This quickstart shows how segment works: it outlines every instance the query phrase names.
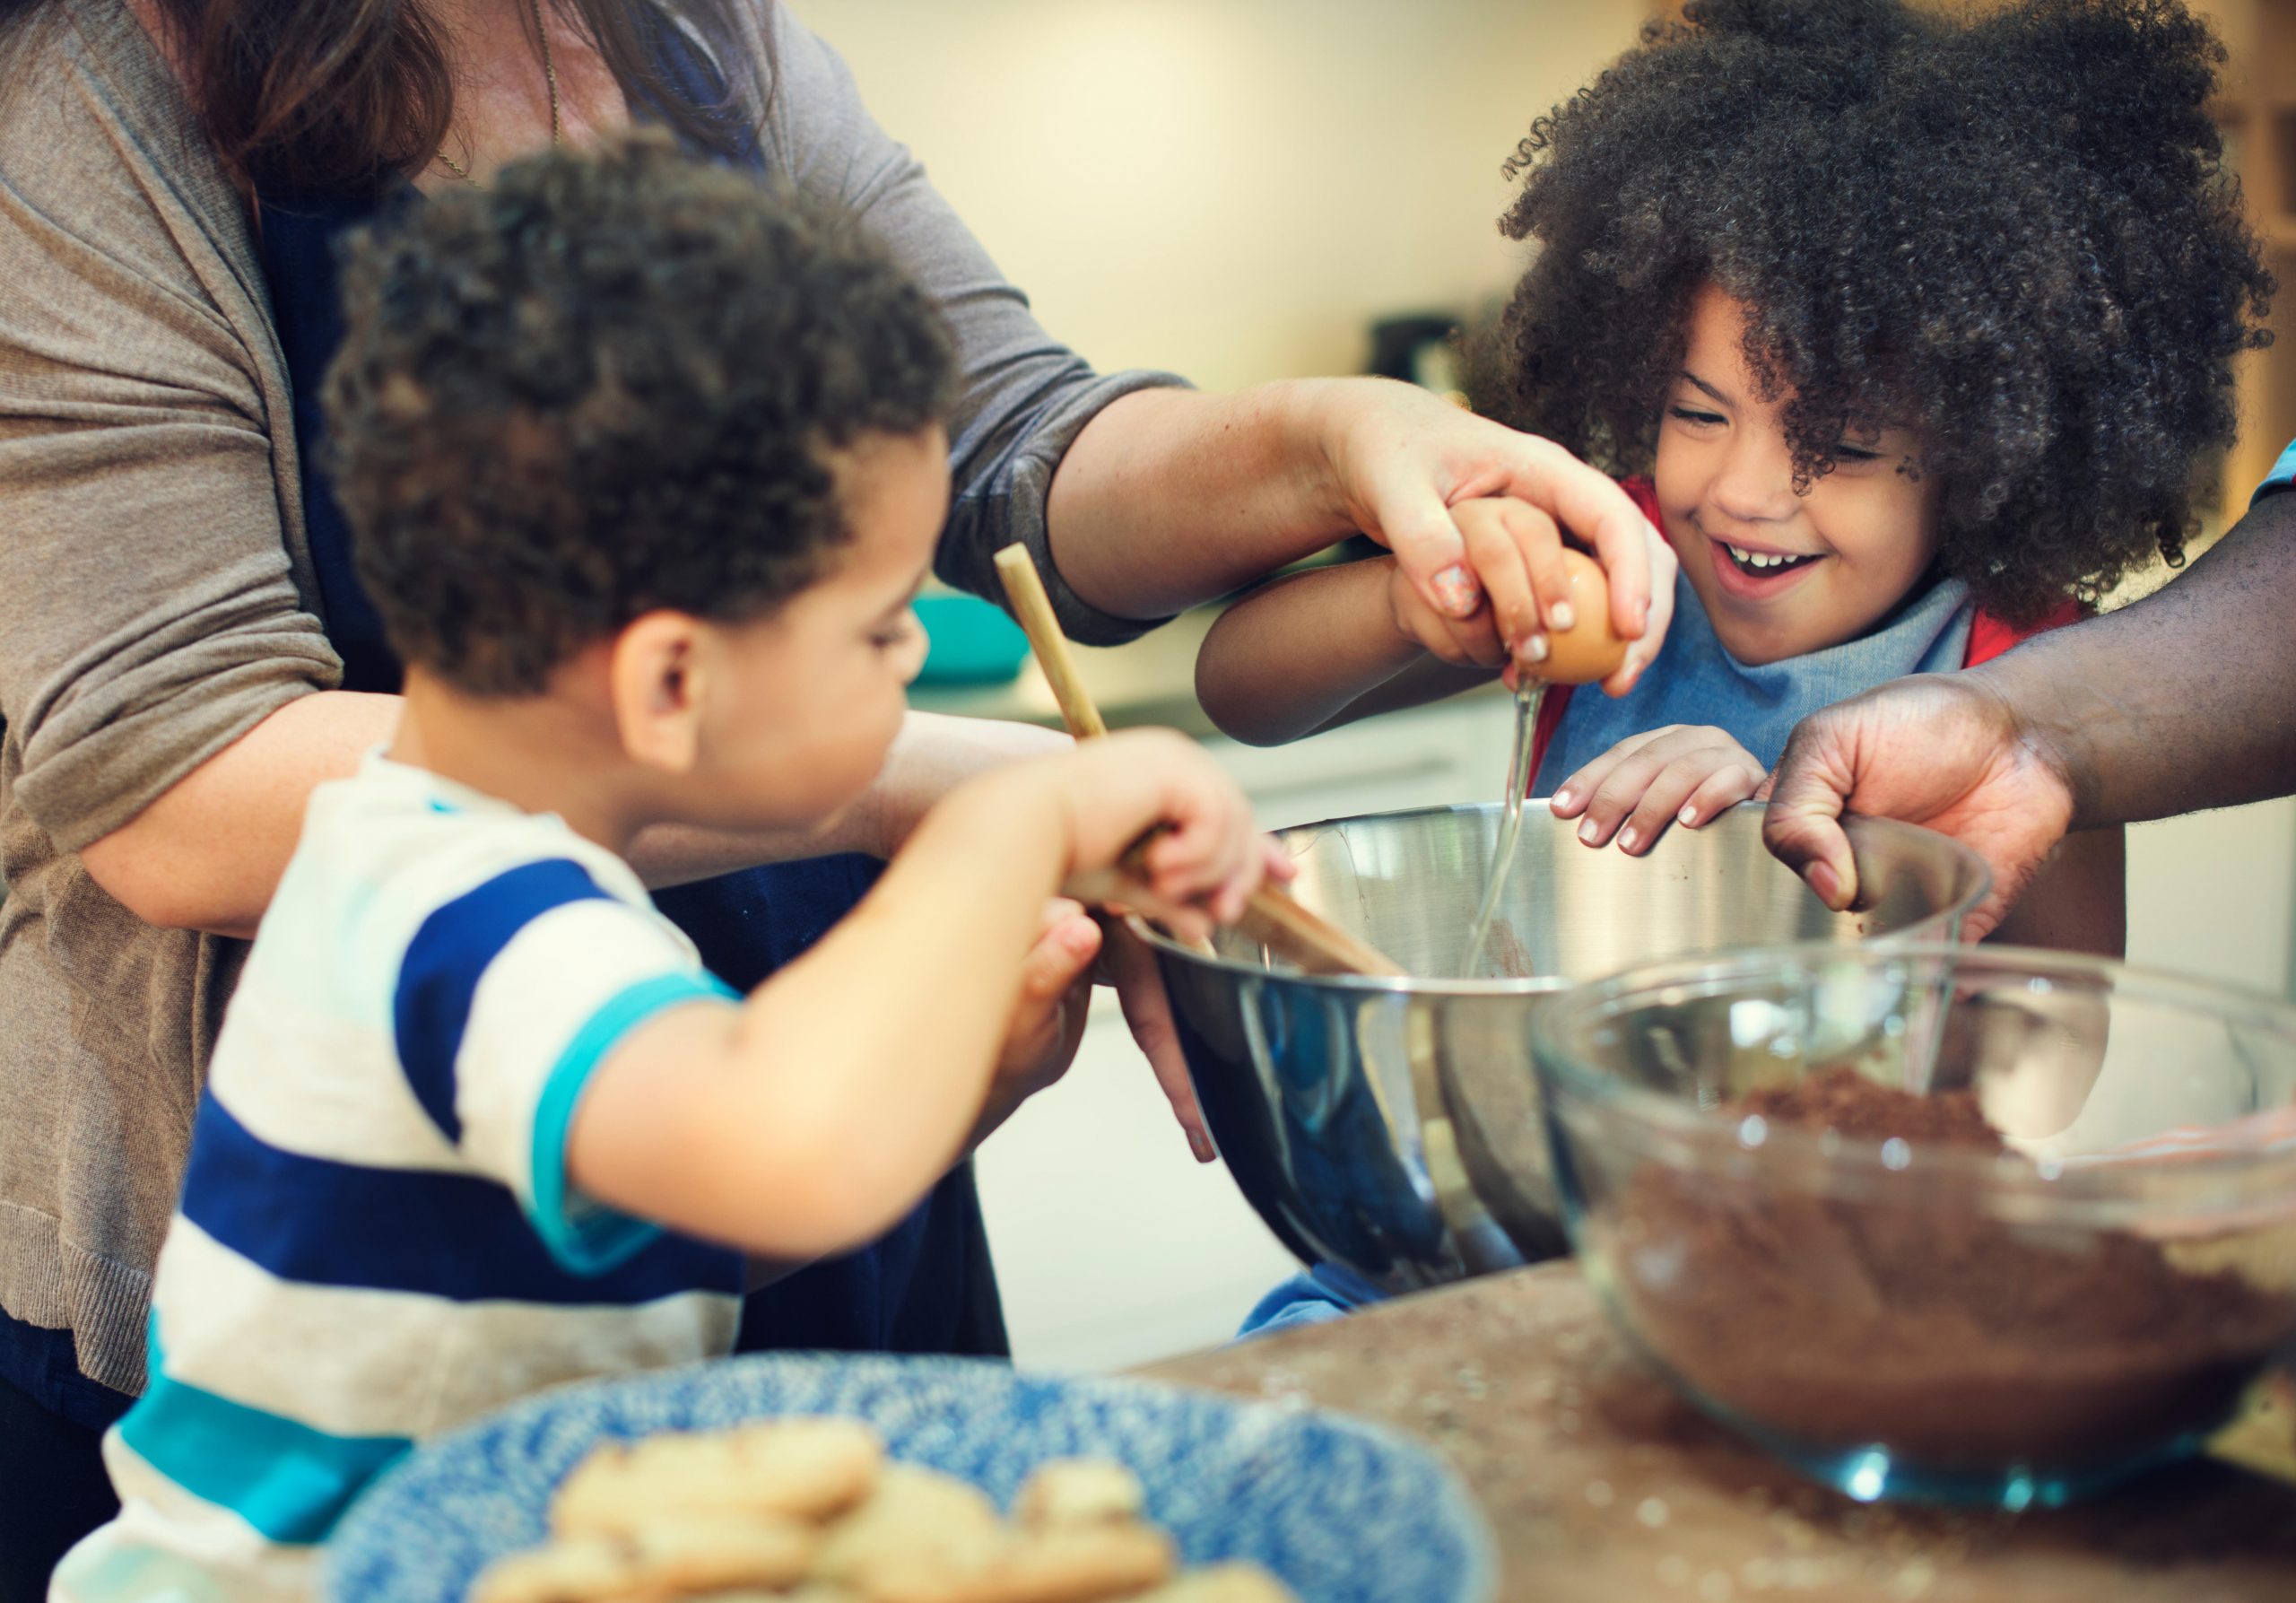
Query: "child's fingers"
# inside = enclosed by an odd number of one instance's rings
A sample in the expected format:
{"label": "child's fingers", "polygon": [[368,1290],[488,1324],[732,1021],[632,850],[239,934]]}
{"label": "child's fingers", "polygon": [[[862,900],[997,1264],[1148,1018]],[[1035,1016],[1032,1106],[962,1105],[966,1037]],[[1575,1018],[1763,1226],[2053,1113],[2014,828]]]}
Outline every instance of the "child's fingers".
{"label": "child's fingers", "polygon": [[1629,737],[1568,776],[1551,798],[1551,809],[1557,817],[1570,818],[1584,813],[1598,789],[1609,778],[1619,763],[1666,732],[1661,729]]}
{"label": "child's fingers", "polygon": [[[1674,758],[1653,777],[1617,834],[1618,849],[1632,856],[1646,853],[1706,783],[1717,777],[1715,752],[1700,749]],[[1724,775],[1737,773],[1736,765],[1726,762]]]}
{"label": "child's fingers", "polygon": [[1084,913],[1079,903],[1060,897],[1048,911],[1047,925],[1022,963],[1022,996],[1024,1001],[1057,1006],[1071,989],[1089,972],[1100,955],[1102,937],[1099,926]]}
{"label": "child's fingers", "polygon": [[1541,614],[1530,569],[1517,533],[1520,503],[1493,499],[1464,502],[1452,509],[1470,560],[1484,589],[1495,633],[1511,655],[1523,651],[1529,641],[1542,633]]}
{"label": "child's fingers", "polygon": [[1767,778],[1750,759],[1743,763],[1733,762],[1713,772],[1695,789],[1676,814],[1680,823],[1694,828],[1708,823],[1728,808],[1753,797],[1764,785]]}
{"label": "child's fingers", "polygon": [[1552,518],[1535,507],[1512,500],[1499,502],[1511,537],[1526,567],[1535,595],[1536,616],[1548,628],[1559,632],[1571,629],[1577,622],[1571,601],[1568,570],[1563,561],[1564,546],[1559,527]]}
{"label": "child's fingers", "polygon": [[1025,1059],[1032,1059],[1060,1024],[1063,1006],[1072,991],[1090,976],[1101,950],[1102,937],[1099,926],[1083,914],[1079,904],[1060,898],[1048,914],[1048,923],[1022,961],[1019,995],[1008,1036],[1008,1046]]}
{"label": "child's fingers", "polygon": [[1455,619],[1437,613],[1412,588],[1408,578],[1398,568],[1391,591],[1391,605],[1396,623],[1405,634],[1439,660],[1457,666],[1500,666],[1509,659],[1506,645],[1500,640],[1489,609],[1480,609],[1465,619]]}
{"label": "child's fingers", "polygon": [[1614,747],[1610,771],[1593,783],[1578,833],[1581,841],[1593,848],[1607,844],[1656,780],[1680,754],[1679,745],[1671,738],[1681,732],[1678,726],[1658,731],[1623,755]]}

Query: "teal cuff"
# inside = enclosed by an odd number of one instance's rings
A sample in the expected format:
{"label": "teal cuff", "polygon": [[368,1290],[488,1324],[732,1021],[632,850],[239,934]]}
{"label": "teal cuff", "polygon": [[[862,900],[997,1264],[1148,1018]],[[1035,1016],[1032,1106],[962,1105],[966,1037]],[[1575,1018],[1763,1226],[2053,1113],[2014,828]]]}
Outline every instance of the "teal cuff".
{"label": "teal cuff", "polygon": [[2278,457],[2271,470],[2252,493],[2250,506],[2270,495],[2289,488],[2296,480],[2296,442],[2292,442]]}
{"label": "teal cuff", "polygon": [[697,972],[659,975],[633,983],[606,1001],[578,1029],[544,1081],[535,1114],[532,1140],[530,1219],[555,1261],[570,1273],[597,1276],[626,1261],[660,1235],[658,1225],[595,1204],[571,1189],[566,1172],[566,1144],[574,1115],[596,1066],[634,1029],[668,1008],[704,999],[737,1000],[737,995],[712,975]]}

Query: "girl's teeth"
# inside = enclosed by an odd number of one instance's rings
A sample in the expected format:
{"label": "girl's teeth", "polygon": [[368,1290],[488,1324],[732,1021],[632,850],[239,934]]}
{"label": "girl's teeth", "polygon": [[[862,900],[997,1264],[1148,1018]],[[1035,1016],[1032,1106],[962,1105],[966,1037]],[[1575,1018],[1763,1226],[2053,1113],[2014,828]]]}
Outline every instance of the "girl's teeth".
{"label": "girl's teeth", "polygon": [[1765,570],[1787,565],[1799,559],[1776,553],[1756,553],[1730,545],[1729,550],[1734,558],[1742,565],[1757,570]]}

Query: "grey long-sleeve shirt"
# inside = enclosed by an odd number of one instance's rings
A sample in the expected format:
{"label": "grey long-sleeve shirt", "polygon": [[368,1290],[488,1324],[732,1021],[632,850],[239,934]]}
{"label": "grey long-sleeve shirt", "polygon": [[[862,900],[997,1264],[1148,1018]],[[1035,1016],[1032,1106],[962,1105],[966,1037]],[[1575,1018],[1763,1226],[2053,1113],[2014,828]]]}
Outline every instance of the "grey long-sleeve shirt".
{"label": "grey long-sleeve shirt", "polygon": [[[76,856],[280,707],[338,682],[302,525],[289,382],[243,206],[198,135],[178,85],[121,0],[66,0],[9,39],[0,65],[0,1306],[18,1320],[74,1330],[83,1371],[124,1391],[141,1389],[149,1275],[181,1175],[198,1087],[244,948],[238,942],[144,925],[93,883]],[[1093,611],[1060,583],[1047,546],[1044,501],[1059,458],[1086,423],[1119,394],[1178,379],[1141,372],[1102,378],[1048,335],[908,153],[874,123],[841,60],[770,0],[755,0],[749,44],[776,64],[762,141],[768,168],[865,221],[942,304],[960,343],[963,397],[952,428],[955,498],[936,567],[951,583],[993,595],[993,551],[1017,538],[1034,548],[1068,630],[1085,641],[1114,641],[1144,627]]]}

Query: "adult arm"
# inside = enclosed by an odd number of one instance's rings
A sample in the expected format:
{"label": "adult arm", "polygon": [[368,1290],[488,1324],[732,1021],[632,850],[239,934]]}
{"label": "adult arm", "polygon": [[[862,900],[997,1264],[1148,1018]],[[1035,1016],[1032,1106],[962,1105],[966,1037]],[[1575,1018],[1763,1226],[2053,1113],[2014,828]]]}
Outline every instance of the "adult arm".
{"label": "adult arm", "polygon": [[2296,633],[2286,615],[2296,588],[2296,500],[2285,492],[2263,499],[2219,544],[2160,592],[2118,612],[2041,636],[1974,670],[1900,680],[1817,713],[1797,728],[1775,773],[1766,839],[1832,906],[1848,906],[1857,889],[1839,815],[1848,810],[1909,820],[1955,835],[1985,856],[1996,883],[1971,932],[1991,928],[2022,893],[2067,829],[2090,829],[2296,793]]}
{"label": "adult arm", "polygon": [[939,302],[958,338],[961,395],[952,431],[955,500],[936,565],[944,579],[995,598],[994,553],[1017,539],[1032,550],[1066,632],[1087,643],[1116,643],[1360,529],[1393,546],[1431,606],[1452,617],[1469,616],[1481,601],[1450,508],[1469,499],[1511,493],[1556,518],[1593,547],[1611,574],[1614,620],[1646,660],[1663,636],[1673,597],[1673,555],[1617,485],[1557,447],[1475,417],[1415,387],[1368,379],[1275,383],[1229,396],[1195,394],[1168,373],[1100,374],[1044,332],[1016,290],[927,181],[920,163],[875,124],[837,54],[775,4],[770,19],[778,77],[768,127],[768,161],[812,194],[861,217]]}
{"label": "adult arm", "polygon": [[[251,937],[296,844],[308,797],[317,785],[352,773],[366,753],[387,743],[398,718],[398,697],[337,692],[297,696],[155,797],[133,819],[82,849],[82,862],[100,886],[148,923]],[[665,826],[646,832],[631,853],[633,865],[655,889],[758,864],[846,850],[889,856],[933,802],[965,778],[998,763],[1065,747],[1066,736],[1030,726],[911,712],[878,780],[831,824],[820,830],[733,832]]]}

